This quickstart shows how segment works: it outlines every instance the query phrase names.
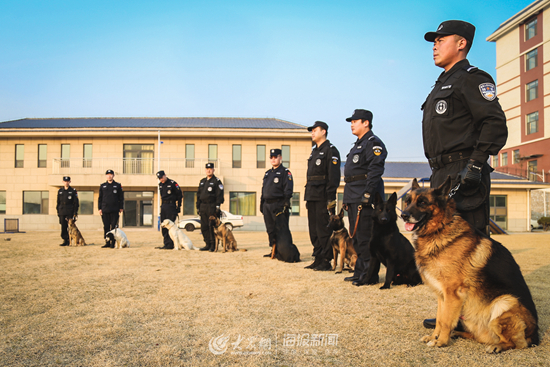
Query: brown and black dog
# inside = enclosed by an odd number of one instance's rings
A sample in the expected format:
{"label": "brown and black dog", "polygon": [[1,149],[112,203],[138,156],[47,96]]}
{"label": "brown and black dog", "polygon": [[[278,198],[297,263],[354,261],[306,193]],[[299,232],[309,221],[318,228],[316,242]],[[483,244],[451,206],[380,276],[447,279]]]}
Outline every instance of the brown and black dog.
{"label": "brown and black dog", "polygon": [[74,246],[86,246],[85,240],[84,239],[81,233],[77,227],[75,223],[76,222],[76,218],[74,219],[67,219],[68,223],[69,242],[69,246],[73,246],[73,239],[74,241]]}
{"label": "brown and black dog", "polygon": [[332,234],[329,241],[332,247],[333,251],[334,265],[332,270],[336,270],[336,273],[342,273],[344,262],[353,270],[355,269],[355,264],[357,260],[358,256],[353,246],[352,240],[347,229],[345,227],[343,219],[344,215],[344,209],[343,207],[338,215],[334,214],[330,216],[328,227],[333,230]]}
{"label": "brown and black dog", "polygon": [[537,312],[528,287],[518,265],[507,248],[471,227],[457,212],[454,200],[448,198],[452,183],[449,178],[437,189],[420,188],[416,180],[413,181],[412,191],[406,200],[407,207],[401,214],[406,223],[405,229],[413,231],[413,242],[416,248],[415,259],[423,281],[433,289],[438,297],[437,321],[433,334],[422,338],[428,345],[442,347],[447,345],[452,331],[460,320],[466,332],[454,332],[459,336],[475,340],[487,345],[486,352],[497,353],[507,349],[522,348],[539,344]]}
{"label": "brown and black dog", "polygon": [[210,224],[213,229],[216,239],[215,238],[216,243],[214,251],[217,251],[220,241],[222,244],[223,252],[230,252],[239,251],[244,252],[248,250],[244,249],[237,249],[237,243],[233,235],[231,230],[223,223],[221,221],[218,217],[214,216],[209,217]]}

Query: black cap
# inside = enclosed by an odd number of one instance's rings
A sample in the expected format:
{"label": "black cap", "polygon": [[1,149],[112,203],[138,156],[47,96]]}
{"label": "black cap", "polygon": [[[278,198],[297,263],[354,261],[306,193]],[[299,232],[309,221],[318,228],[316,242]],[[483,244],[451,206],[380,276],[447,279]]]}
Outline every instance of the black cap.
{"label": "black cap", "polygon": [[157,178],[160,179],[164,176],[165,176],[165,173],[162,169],[160,172],[159,170],[156,174]]}
{"label": "black cap", "polygon": [[212,163],[206,163],[205,168],[212,168],[212,169],[214,168],[214,164]]}
{"label": "black cap", "polygon": [[440,36],[454,35],[455,34],[464,37],[471,45],[473,41],[475,33],[475,26],[470,23],[458,20],[449,20],[441,23],[435,32],[427,32],[424,37],[426,41],[430,42],[434,42],[437,37]]}
{"label": "black cap", "polygon": [[345,120],[349,122],[353,120],[359,120],[359,119],[363,120],[367,120],[372,123],[372,120],[373,116],[372,112],[367,110],[361,109],[356,109],[354,112],[353,116],[350,117]]}
{"label": "black cap", "polygon": [[319,127],[324,130],[328,132],[328,126],[325,122],[321,121],[316,121],[313,126],[307,127],[308,131],[312,131],[314,128]]}
{"label": "black cap", "polygon": [[65,182],[71,181],[70,177],[68,176],[64,176],[63,179],[63,181],[67,181]]}
{"label": "black cap", "polygon": [[114,171],[110,169],[108,169],[105,174],[107,175],[108,174],[113,174],[114,176]]}
{"label": "black cap", "polygon": [[270,157],[274,157],[275,155],[275,157],[282,154],[282,153],[281,149],[271,149],[270,152]]}

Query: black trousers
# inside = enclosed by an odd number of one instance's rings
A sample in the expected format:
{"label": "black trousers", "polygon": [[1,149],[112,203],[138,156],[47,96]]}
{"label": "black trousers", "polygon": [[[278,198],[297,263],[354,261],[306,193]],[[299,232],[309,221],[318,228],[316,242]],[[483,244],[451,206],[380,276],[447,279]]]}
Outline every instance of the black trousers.
{"label": "black trousers", "polygon": [[201,203],[199,207],[200,214],[201,228],[201,232],[205,243],[207,247],[215,247],[215,237],[213,232],[213,228],[211,228],[209,218],[211,216],[216,216],[216,207],[215,203]]}
{"label": "black trousers", "polygon": [[[172,220],[175,224],[178,213],[176,209],[176,203],[167,203],[161,205],[161,214],[160,212],[161,219],[161,223],[166,219]],[[172,240],[169,235],[169,232],[167,228],[162,228],[162,231],[164,247],[170,248],[174,249],[174,244]]]}
{"label": "black trousers", "polygon": [[317,259],[325,259],[329,261],[333,259],[333,252],[329,241],[332,231],[328,226],[330,215],[326,207],[326,201],[307,201],[306,205],[308,212],[308,224],[310,240],[313,246],[313,256]]}
{"label": "black trousers", "polygon": [[[276,216],[277,212],[283,208],[284,204],[283,199],[272,202],[264,202],[263,207],[263,211],[264,221],[269,241],[269,246],[273,246],[277,240],[276,225]],[[281,214],[286,216],[287,225],[289,221],[289,216],[287,212],[286,214]]]}
{"label": "black trousers", "polygon": [[372,217],[372,207],[367,207],[363,205],[358,220],[357,218],[359,204],[348,204],[349,232],[351,237],[354,234],[355,224],[357,220],[357,229],[352,241],[359,258],[364,260],[366,262],[370,262],[370,252],[369,245],[372,235],[373,220]]}
{"label": "black trousers", "polygon": [[118,223],[120,215],[120,212],[109,212],[111,213],[102,212],[102,217],[104,234],[104,238],[109,231],[117,227],[118,227]]}
{"label": "black trousers", "polygon": [[68,227],[68,219],[72,219],[74,215],[58,215],[59,219],[59,222],[61,226],[61,237],[64,241],[68,242],[69,240]]}

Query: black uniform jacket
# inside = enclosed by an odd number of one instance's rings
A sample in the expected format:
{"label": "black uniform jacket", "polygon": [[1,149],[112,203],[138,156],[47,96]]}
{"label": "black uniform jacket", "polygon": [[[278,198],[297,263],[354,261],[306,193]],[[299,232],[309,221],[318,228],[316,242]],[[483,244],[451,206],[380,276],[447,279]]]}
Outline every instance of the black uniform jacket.
{"label": "black uniform jacket", "polygon": [[214,175],[209,179],[206,177],[201,180],[198,189],[197,194],[197,198],[196,205],[197,209],[199,211],[201,203],[206,204],[214,204],[219,207],[224,201],[224,187],[220,179]]}
{"label": "black uniform jacket", "polygon": [[64,215],[72,216],[78,214],[79,202],[77,192],[78,191],[70,186],[67,190],[63,187],[58,190],[57,201],[56,209],[59,216]]}
{"label": "black uniform jacket", "polygon": [[163,204],[168,203],[174,203],[178,208],[181,207],[182,199],[182,193],[180,188],[178,184],[173,180],[167,178],[164,184],[159,181],[159,186],[161,198]]}
{"label": "black uniform jacket", "polygon": [[331,201],[336,199],[336,192],[340,184],[341,177],[340,156],[339,152],[336,147],[330,144],[330,141],[327,140],[318,147],[315,145],[308,160],[307,181],[305,188],[305,193],[304,197],[305,201]]}
{"label": "black uniform jacket", "polygon": [[344,190],[343,202],[347,204],[352,203],[361,203],[364,193],[368,193],[372,195],[378,191],[384,198],[384,186],[382,178],[384,171],[385,160],[387,156],[387,151],[384,143],[369,130],[363,137],[355,142],[347,157],[344,170],[345,179],[366,175],[366,179],[361,179],[350,182],[346,182]]}
{"label": "black uniform jacket", "polygon": [[282,199],[286,202],[289,202],[293,194],[293,184],[294,184],[291,172],[281,164],[277,168],[273,168],[266,171],[263,180],[261,202],[265,201],[265,200]]}
{"label": "black uniform jacket", "polygon": [[448,71],[441,74],[431,92],[422,106],[423,114],[423,141],[426,158],[434,158],[447,153],[472,150],[470,158],[482,162],[486,162],[489,156],[498,154],[499,150],[505,145],[508,136],[505,115],[496,96],[496,89],[493,79],[489,74],[470,65],[468,60],[464,59],[457,63]]}
{"label": "black uniform jacket", "polygon": [[120,209],[124,209],[124,196],[122,187],[119,182],[113,181],[110,184],[107,180],[106,182],[100,185],[99,190],[98,209],[106,213],[119,212]]}

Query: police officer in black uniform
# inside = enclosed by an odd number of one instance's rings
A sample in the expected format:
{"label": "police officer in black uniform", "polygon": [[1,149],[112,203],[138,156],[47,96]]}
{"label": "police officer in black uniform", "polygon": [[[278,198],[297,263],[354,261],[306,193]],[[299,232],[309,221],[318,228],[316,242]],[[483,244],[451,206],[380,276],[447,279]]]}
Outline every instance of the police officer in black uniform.
{"label": "police officer in black uniform", "polygon": [[[433,56],[435,65],[444,69],[422,107],[423,113],[423,139],[425,154],[429,161],[432,171],[430,182],[431,187],[435,188],[439,186],[450,176],[458,212],[468,222],[477,229],[489,235],[489,217],[490,173],[493,169],[487,163],[489,155],[497,155],[506,142],[508,134],[505,115],[498,101],[495,84],[490,75],[474,66],[471,66],[466,58],[474,39],[475,27],[471,24],[463,21],[451,20],[440,24],[436,32],[427,32],[424,37],[426,41],[433,42]],[[429,328],[435,327],[435,319],[427,319],[423,324]]]}
{"label": "police officer in black uniform", "polygon": [[201,231],[206,246],[199,249],[202,251],[209,251],[214,252],[216,249],[216,239],[210,224],[209,217],[214,216],[221,217],[221,212],[220,207],[224,200],[224,188],[221,180],[214,175],[215,168],[213,163],[208,163],[205,165],[206,177],[201,180],[198,188],[196,206],[201,222]]}
{"label": "police officer in black uniform", "polygon": [[[288,224],[290,214],[291,200],[293,193],[293,181],[291,172],[282,165],[282,153],[281,149],[270,149],[270,162],[273,167],[266,172],[263,179],[262,193],[260,200],[260,211],[263,215],[269,240],[269,246],[271,247],[276,243],[277,235],[275,228],[276,217],[278,213],[284,212]],[[271,257],[271,253],[264,255],[264,257]]]}
{"label": "police officer in black uniform", "polygon": [[332,269],[330,263],[334,255],[329,240],[332,232],[328,227],[330,209],[334,214],[336,203],[336,192],[340,184],[340,154],[336,147],[327,140],[328,126],[325,122],[317,121],[307,129],[312,133],[313,149],[308,161],[307,180],[304,198],[308,212],[308,223],[310,239],[314,249],[313,253],[314,262],[305,268],[324,271]]}
{"label": "police officer in black uniform", "polygon": [[358,256],[353,277],[346,277],[345,281],[353,281],[352,285],[361,286],[367,284],[374,284],[378,282],[378,271],[375,271],[372,279],[366,279],[368,268],[370,264],[370,254],[369,245],[372,235],[373,220],[372,215],[373,211],[372,202],[377,191],[384,199],[384,184],[382,179],[387,151],[384,144],[372,131],[372,112],[364,109],[356,109],[352,117],[346,119],[351,125],[352,133],[357,136],[357,140],[348,154],[344,170],[344,178],[345,184],[343,202],[348,211],[350,236],[353,236],[353,244]]}
{"label": "police officer in black uniform", "polygon": [[[182,199],[182,193],[180,187],[174,180],[168,179],[164,171],[159,171],[156,175],[159,180],[159,189],[162,203],[160,215],[161,217],[161,224],[165,219],[169,219],[175,223],[178,215],[181,209]],[[169,235],[168,229],[162,227],[162,233],[164,241],[164,245],[161,247],[155,247],[158,249],[169,250],[174,248],[174,244]]]}
{"label": "police officer in black uniform", "polygon": [[[104,238],[109,231],[117,227],[118,227],[119,215],[123,212],[124,204],[124,196],[122,187],[120,183],[114,181],[114,171],[110,169],[106,171],[106,182],[100,185],[99,189],[98,210],[103,222]],[[106,242],[102,248],[114,248],[114,245],[105,240]]]}
{"label": "police officer in black uniform", "polygon": [[63,179],[63,187],[58,190],[56,210],[59,218],[59,222],[61,225],[61,236],[63,243],[59,246],[69,246],[68,219],[71,219],[77,216],[79,205],[77,190],[70,186],[71,181],[70,177],[66,176]]}

